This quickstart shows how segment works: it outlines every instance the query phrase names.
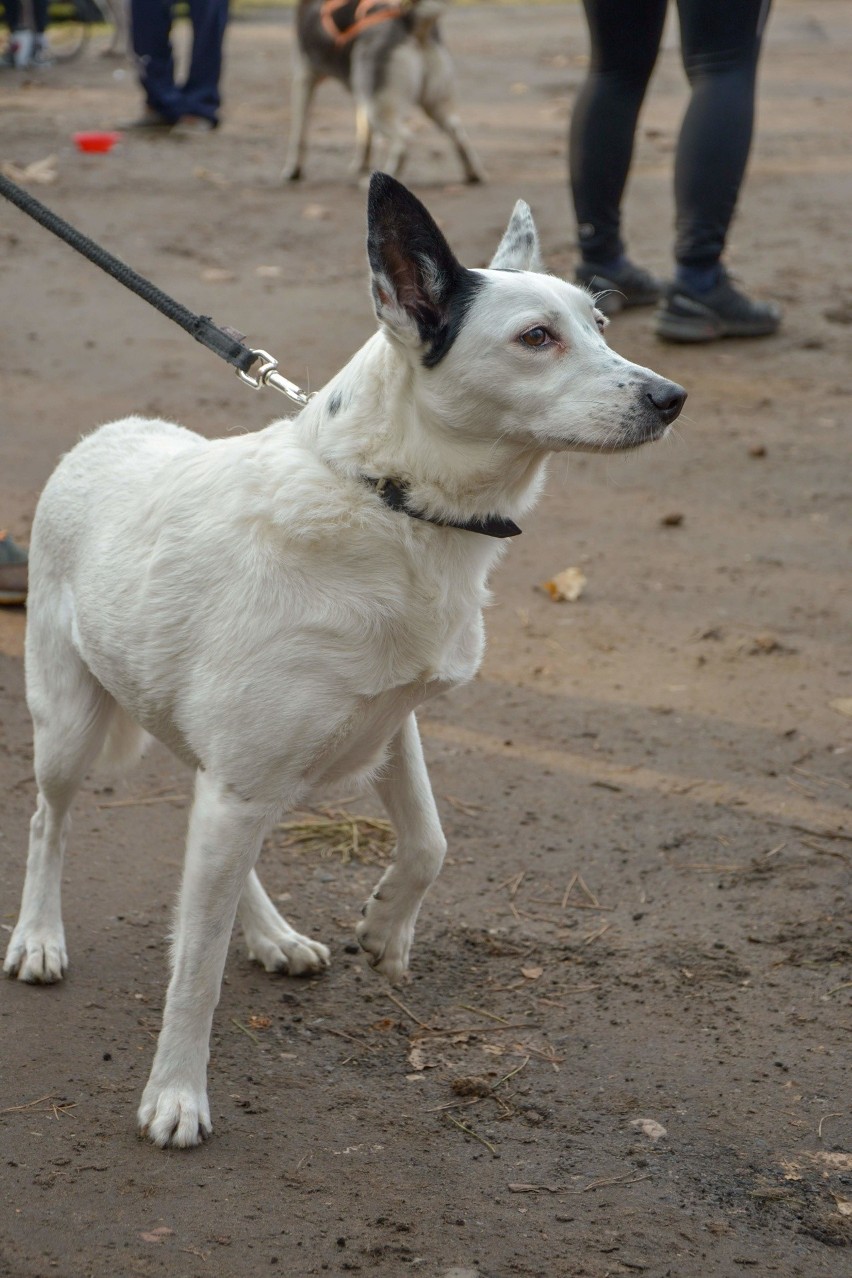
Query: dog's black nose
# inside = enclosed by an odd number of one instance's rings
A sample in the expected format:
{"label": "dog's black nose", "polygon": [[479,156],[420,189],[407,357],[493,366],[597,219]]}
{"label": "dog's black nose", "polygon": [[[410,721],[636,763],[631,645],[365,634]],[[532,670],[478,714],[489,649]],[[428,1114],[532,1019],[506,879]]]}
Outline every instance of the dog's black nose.
{"label": "dog's black nose", "polygon": [[680,385],[660,378],[647,393],[648,398],[662,420],[666,425],[670,424],[679,416],[688,394]]}

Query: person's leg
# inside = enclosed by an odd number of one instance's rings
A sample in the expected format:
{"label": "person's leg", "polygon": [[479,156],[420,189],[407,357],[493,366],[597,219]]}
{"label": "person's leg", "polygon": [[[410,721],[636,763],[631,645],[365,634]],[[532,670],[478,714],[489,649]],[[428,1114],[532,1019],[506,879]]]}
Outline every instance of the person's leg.
{"label": "person's leg", "polygon": [[183,111],[182,97],[174,82],[174,62],[170,37],[172,0],[131,0],[131,36],[141,84],[145,93],[148,112],[155,118],[159,117],[169,123],[175,123]]}
{"label": "person's leg", "polygon": [[721,260],[745,170],[753,133],[756,72],[762,33],[771,0],[678,0],[683,60],[692,91],[680,132],[675,167],[676,229],[676,273],[657,318],[657,335],[676,341],[704,341],[723,336],[763,336],[777,331],[781,312],[775,304],[754,302],[732,285]]}
{"label": "person's leg", "polygon": [[32,0],[32,6],[34,29],[37,34],[43,35],[46,30],[48,21],[48,6],[49,0]]}
{"label": "person's leg", "polygon": [[196,117],[216,123],[220,104],[219,82],[221,77],[223,42],[228,19],[228,0],[188,0],[193,31],[191,62],[187,79],[182,88],[182,116]]}
{"label": "person's leg", "polygon": [[675,162],[675,193],[677,213],[676,257],[679,275],[695,284],[714,283],[719,275],[719,265],[744,175],[753,133],[756,74],[762,30],[769,6],[768,0],[678,0],[684,68],[691,86],[691,97],[681,128]]}
{"label": "person's leg", "polygon": [[578,225],[580,250],[584,261],[604,266],[623,258],[620,207],[631,161],[637,118],[657,56],[668,0],[583,0],[591,39],[590,68],[572,111],[569,138],[569,159],[572,196]]}

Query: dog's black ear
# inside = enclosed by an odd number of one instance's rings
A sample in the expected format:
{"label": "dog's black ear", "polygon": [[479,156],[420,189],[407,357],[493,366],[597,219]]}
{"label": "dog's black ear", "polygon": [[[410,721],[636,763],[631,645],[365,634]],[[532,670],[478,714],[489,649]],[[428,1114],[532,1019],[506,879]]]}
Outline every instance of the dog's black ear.
{"label": "dog's black ear", "polygon": [[504,269],[543,272],[537,231],[530,207],[522,200],[518,200],[516,204],[504,235],[490,264],[491,269]]}
{"label": "dog's black ear", "polygon": [[428,368],[436,365],[452,345],[474,295],[483,282],[481,277],[461,266],[434,220],[422,203],[404,186],[385,173],[374,173],[370,183],[368,205],[368,254],[371,267],[374,302],[378,319],[401,340],[424,346],[423,362]]}

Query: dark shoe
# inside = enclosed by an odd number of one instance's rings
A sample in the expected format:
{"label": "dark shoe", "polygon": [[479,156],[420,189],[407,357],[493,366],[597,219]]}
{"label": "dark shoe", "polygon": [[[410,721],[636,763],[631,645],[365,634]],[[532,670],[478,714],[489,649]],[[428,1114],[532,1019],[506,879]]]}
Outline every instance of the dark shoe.
{"label": "dark shoe", "polygon": [[173,136],[190,137],[215,131],[218,122],[207,117],[192,115],[184,115],[174,125],[171,131]]}
{"label": "dark shoe", "polygon": [[150,107],[145,107],[142,114],[138,118],[118,125],[119,130],[133,134],[149,134],[164,135],[170,131],[174,122]]}
{"label": "dark shoe", "polygon": [[664,297],[655,317],[655,333],[662,339],[674,342],[705,342],[724,337],[756,337],[774,334],[781,323],[781,310],[776,303],[755,302],[734,287],[728,274],[724,271],[719,281],[709,292],[693,293],[676,283],[666,285]]}
{"label": "dark shoe", "polygon": [[577,284],[587,287],[594,293],[602,295],[597,300],[597,306],[605,315],[612,316],[629,307],[652,305],[660,299],[662,284],[649,272],[627,260],[619,268],[605,267],[587,262],[580,263],[575,274]]}
{"label": "dark shoe", "polygon": [[0,605],[19,605],[25,603],[28,587],[28,559],[26,553],[18,547],[6,531],[0,530]]}

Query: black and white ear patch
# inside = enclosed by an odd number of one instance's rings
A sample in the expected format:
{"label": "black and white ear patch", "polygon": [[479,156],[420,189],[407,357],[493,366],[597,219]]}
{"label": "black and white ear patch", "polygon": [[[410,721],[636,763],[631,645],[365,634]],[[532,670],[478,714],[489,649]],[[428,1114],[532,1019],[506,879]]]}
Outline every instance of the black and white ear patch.
{"label": "black and white ear patch", "polygon": [[532,213],[528,205],[522,200],[518,200],[499,246],[490,264],[491,269],[530,271],[539,272],[543,271],[538,235]]}
{"label": "black and white ear patch", "polygon": [[463,267],[455,257],[442,233],[424,205],[404,186],[388,175],[376,172],[371,179],[368,203],[368,255],[373,274],[372,286],[376,315],[390,330],[403,339],[415,339],[426,348],[423,357],[424,366],[432,367],[444,357],[455,339],[474,296],[483,284],[481,277]]}

